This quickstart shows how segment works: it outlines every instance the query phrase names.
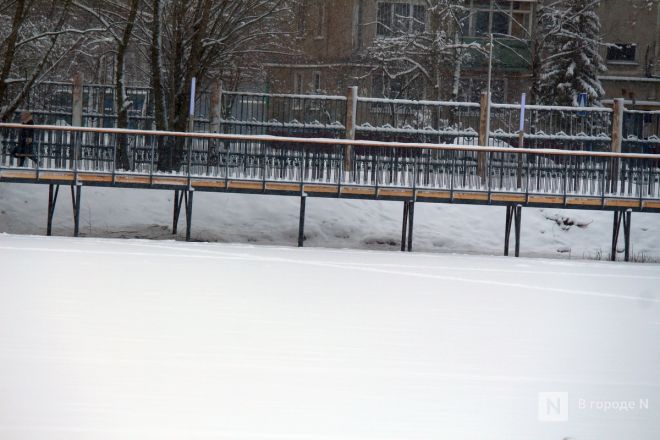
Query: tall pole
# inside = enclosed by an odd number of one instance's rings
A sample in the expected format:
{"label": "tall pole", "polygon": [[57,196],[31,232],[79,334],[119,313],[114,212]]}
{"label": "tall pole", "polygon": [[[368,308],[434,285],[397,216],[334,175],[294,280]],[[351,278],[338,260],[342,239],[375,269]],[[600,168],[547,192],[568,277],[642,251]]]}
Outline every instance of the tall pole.
{"label": "tall pole", "polygon": [[491,90],[492,84],[492,69],[493,53],[494,43],[493,32],[490,35],[489,57],[488,74],[488,81],[487,85],[488,95],[486,117],[486,136],[485,147],[489,146],[491,115],[491,108],[492,94]]}

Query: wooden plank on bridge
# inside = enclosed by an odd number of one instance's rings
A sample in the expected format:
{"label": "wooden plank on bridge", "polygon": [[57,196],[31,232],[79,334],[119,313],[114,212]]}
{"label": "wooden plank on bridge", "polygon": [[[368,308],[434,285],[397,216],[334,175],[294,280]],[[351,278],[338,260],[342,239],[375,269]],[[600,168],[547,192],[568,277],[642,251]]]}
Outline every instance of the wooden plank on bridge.
{"label": "wooden plank on bridge", "polygon": [[275,191],[296,192],[300,192],[301,188],[300,184],[290,183],[266,183],[266,190],[271,191]]}
{"label": "wooden plank on bridge", "polygon": [[645,209],[656,209],[660,210],[660,201],[645,201],[642,206],[644,210]]}
{"label": "wooden plank on bridge", "polygon": [[395,189],[381,188],[378,192],[378,196],[388,198],[386,197],[399,198],[407,198],[412,199],[414,195],[412,189]]}
{"label": "wooden plank on bridge", "polygon": [[314,193],[333,194],[337,194],[339,188],[335,185],[321,185],[315,184],[317,185],[304,185],[304,192],[309,193]]}
{"label": "wooden plank on bridge", "polygon": [[639,200],[632,199],[605,199],[605,206],[611,207],[632,208],[640,208],[641,204]]}
{"label": "wooden plank on bridge", "polygon": [[39,180],[50,181],[74,181],[74,173],[70,172],[43,172],[39,174]]}
{"label": "wooden plank on bridge", "polygon": [[32,179],[36,180],[36,170],[1,170],[0,177],[4,179]]}
{"label": "wooden plank on bridge", "polygon": [[488,201],[488,193],[464,192],[455,192],[453,196],[454,200],[461,200],[482,201]]}
{"label": "wooden plank on bridge", "polygon": [[184,186],[184,187],[188,185],[188,179],[184,177],[166,177],[160,176],[158,177],[153,177],[152,182],[155,185],[165,185]]}
{"label": "wooden plank on bridge", "polygon": [[192,179],[191,184],[194,188],[216,188],[221,189],[225,188],[225,181],[223,180],[193,180]]}
{"label": "wooden plank on bridge", "polygon": [[439,199],[443,199],[448,200],[451,198],[451,194],[449,191],[431,190],[419,190],[416,195],[420,198]]}
{"label": "wooden plank on bridge", "polygon": [[137,184],[142,185],[151,183],[149,176],[141,176],[121,175],[115,175],[115,183]]}
{"label": "wooden plank on bridge", "polygon": [[527,197],[523,194],[512,194],[492,193],[491,196],[491,201],[498,202],[525,203]]}
{"label": "wooden plank on bridge", "polygon": [[[82,173],[78,175],[78,179],[80,182],[103,183],[112,183],[112,175],[105,174],[91,173]],[[73,173],[71,176],[71,180],[73,180]]]}
{"label": "wooden plank on bridge", "polygon": [[233,180],[228,182],[228,188],[231,189],[254,190],[262,191],[264,188],[262,182],[248,181]]}
{"label": "wooden plank on bridge", "polygon": [[376,192],[376,188],[362,187],[349,186],[345,186],[341,188],[341,194],[357,195],[370,196],[375,196]]}
{"label": "wooden plank on bridge", "polygon": [[564,204],[564,198],[560,196],[538,196],[530,195],[528,198],[528,204]]}
{"label": "wooden plank on bridge", "polygon": [[587,206],[602,206],[603,200],[600,198],[578,197],[569,197],[566,201],[566,205]]}

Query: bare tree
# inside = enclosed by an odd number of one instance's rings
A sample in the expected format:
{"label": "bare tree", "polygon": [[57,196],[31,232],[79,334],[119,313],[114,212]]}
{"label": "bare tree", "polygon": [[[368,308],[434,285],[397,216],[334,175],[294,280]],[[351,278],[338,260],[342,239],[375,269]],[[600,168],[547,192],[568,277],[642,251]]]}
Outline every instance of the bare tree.
{"label": "bare tree", "polygon": [[[151,65],[151,83],[154,91],[156,128],[186,132],[189,122],[190,90],[193,77],[206,82],[230,75],[239,65],[243,66],[256,58],[278,51],[279,38],[287,34],[278,26],[287,11],[288,4],[287,0],[151,0],[151,21],[147,26],[151,31],[149,58]],[[159,170],[178,169],[183,146],[173,141],[159,147]]]}
{"label": "bare tree", "polygon": [[[36,82],[53,71],[73,51],[82,44],[88,35],[101,29],[82,26],[73,19],[71,12],[72,0],[0,0],[0,20],[5,22],[0,31],[0,101],[4,104],[0,111],[0,120],[5,121],[9,120]],[[11,96],[9,94],[8,79],[23,76],[18,91]]]}
{"label": "bare tree", "polygon": [[[107,0],[98,6],[79,0],[75,0],[74,5],[94,17],[105,30],[104,34],[112,41],[111,49],[115,54],[114,85],[114,98],[117,117],[117,127],[125,129],[128,125],[128,113],[133,103],[127,96],[125,75],[126,67],[125,63],[131,41],[134,37],[134,31],[136,19],[143,0]],[[128,149],[126,136],[119,136],[117,144],[117,161],[119,168],[129,169]]]}

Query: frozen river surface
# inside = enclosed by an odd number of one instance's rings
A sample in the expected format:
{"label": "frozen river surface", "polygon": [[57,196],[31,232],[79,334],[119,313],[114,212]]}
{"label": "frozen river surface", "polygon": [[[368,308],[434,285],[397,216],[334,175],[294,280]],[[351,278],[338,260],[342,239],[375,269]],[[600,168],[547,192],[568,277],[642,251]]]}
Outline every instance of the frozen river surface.
{"label": "frozen river surface", "polygon": [[90,440],[291,439],[296,440],[415,439],[654,440],[660,439],[660,266],[654,265],[366,251],[354,251],[170,242],[58,238],[0,235],[0,438],[4,440]]}

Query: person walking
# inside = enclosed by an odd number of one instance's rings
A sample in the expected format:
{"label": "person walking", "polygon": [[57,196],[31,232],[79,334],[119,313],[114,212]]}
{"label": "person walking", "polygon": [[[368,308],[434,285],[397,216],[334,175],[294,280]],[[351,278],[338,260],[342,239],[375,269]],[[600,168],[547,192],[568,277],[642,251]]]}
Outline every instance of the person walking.
{"label": "person walking", "polygon": [[[24,166],[26,158],[30,158],[36,165],[37,161],[35,157],[33,144],[34,136],[34,129],[25,127],[20,129],[18,139],[18,143],[14,151],[14,155],[18,160],[18,166],[20,167]],[[32,114],[24,110],[20,115],[20,123],[24,125],[34,125]]]}

